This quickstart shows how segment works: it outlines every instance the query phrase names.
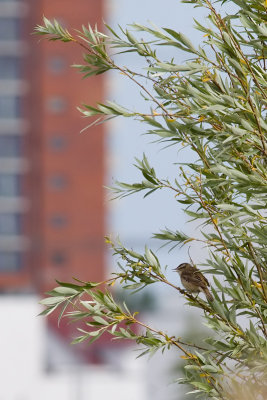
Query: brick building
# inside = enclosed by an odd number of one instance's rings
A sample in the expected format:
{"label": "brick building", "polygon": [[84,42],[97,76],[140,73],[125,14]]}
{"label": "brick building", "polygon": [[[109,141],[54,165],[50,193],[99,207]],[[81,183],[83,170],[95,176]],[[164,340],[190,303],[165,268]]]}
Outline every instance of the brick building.
{"label": "brick building", "polygon": [[81,49],[74,45],[57,42],[49,42],[31,34],[35,25],[42,22],[42,15],[57,19],[67,28],[79,28],[88,22],[101,27],[103,15],[103,2],[99,0],[67,0],[0,0],[0,292],[42,292],[53,287],[55,278],[68,281],[74,276],[84,280],[102,280],[104,273],[104,249],[103,245],[104,225],[103,189],[104,175],[104,140],[103,124],[81,134],[79,132],[87,124],[75,107],[81,103],[93,104],[103,99],[103,77],[93,77],[87,82],[69,65],[81,62]]}

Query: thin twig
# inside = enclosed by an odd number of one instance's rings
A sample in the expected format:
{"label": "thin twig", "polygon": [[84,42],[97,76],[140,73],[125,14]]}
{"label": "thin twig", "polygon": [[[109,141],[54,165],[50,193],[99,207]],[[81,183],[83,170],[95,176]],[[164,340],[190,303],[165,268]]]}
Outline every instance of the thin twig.
{"label": "thin twig", "polygon": [[[133,321],[139,325],[155,333],[160,336],[164,337],[165,340],[181,350],[191,361],[198,365],[199,369],[203,374],[203,375],[207,380],[209,384],[211,384],[221,398],[223,399],[223,398],[220,392],[214,383],[215,380],[214,377],[207,372],[203,370],[202,371],[201,365],[198,358],[193,356],[181,345],[181,342],[179,342],[170,337],[161,331],[157,331],[157,330],[150,327],[142,322],[138,320],[133,317]],[[222,389],[222,386],[218,383],[221,389]]]}
{"label": "thin twig", "polygon": [[248,242],[248,245],[250,253],[253,258],[255,264],[259,275],[260,280],[263,293],[266,303],[267,301],[267,297],[265,287],[265,285],[262,273],[261,266],[258,261],[256,256],[255,251],[251,242]]}

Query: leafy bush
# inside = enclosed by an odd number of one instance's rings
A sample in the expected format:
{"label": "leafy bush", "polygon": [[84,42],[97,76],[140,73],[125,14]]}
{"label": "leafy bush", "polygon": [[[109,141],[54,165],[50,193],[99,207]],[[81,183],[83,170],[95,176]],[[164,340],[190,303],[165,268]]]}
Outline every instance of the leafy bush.
{"label": "leafy bush", "polygon": [[[161,143],[175,145],[181,152],[190,150],[197,160],[180,165],[178,174],[171,180],[158,177],[145,155],[135,164],[143,178],[137,183],[117,182],[113,189],[117,198],[143,191],[146,196],[158,190],[168,190],[191,220],[199,220],[199,237],[195,238],[166,228],[154,234],[154,237],[173,247],[198,240],[208,247],[210,255],[205,264],[205,273],[212,277],[212,292],[215,300],[210,302],[185,291],[168,280],[156,254],[147,248],[142,255],[120,243],[106,239],[120,259],[120,272],[114,272],[108,281],[96,283],[92,282],[60,283],[41,303],[47,307],[42,314],[46,315],[61,307],[60,319],[63,315],[79,322],[79,334],[73,342],[95,341],[105,332],[116,338],[133,340],[144,347],[143,354],[176,347],[186,361],[185,377],[179,382],[189,384],[196,395],[216,399],[264,399],[266,395],[266,369],[267,348],[266,343],[267,257],[266,236],[267,232],[266,217],[267,190],[266,91],[266,15],[267,3],[262,0],[219,0],[215,2],[208,0],[188,0],[183,2],[208,9],[207,26],[195,21],[196,27],[203,35],[201,47],[195,47],[188,38],[172,29],[132,24],[130,30],[121,28],[119,33],[107,26],[107,34],[90,27],[83,27],[81,32],[70,33],[54,21],[44,20],[43,26],[37,26],[36,33],[47,36],[49,40],[73,41],[84,53],[84,64],[75,66],[86,77],[114,70],[124,75],[136,85],[149,105],[149,110],[134,111],[112,102],[94,105],[83,105],[80,109],[83,116],[90,118],[90,126],[118,116],[135,118],[147,125],[147,134],[152,135]],[[205,339],[207,346],[201,347],[165,332],[156,330],[140,321],[137,312],[131,313],[125,304],[117,304],[109,289],[117,280],[124,290],[135,291],[158,282],[175,288],[191,306],[200,308],[206,325],[216,333]],[[118,64],[118,56],[109,56],[114,53],[131,52],[142,58],[147,67],[139,71]],[[164,45],[187,53],[189,58],[180,66],[173,59],[166,61],[159,56]],[[235,13],[224,12],[224,4],[235,6]],[[142,330],[139,334],[131,328],[136,323]]]}

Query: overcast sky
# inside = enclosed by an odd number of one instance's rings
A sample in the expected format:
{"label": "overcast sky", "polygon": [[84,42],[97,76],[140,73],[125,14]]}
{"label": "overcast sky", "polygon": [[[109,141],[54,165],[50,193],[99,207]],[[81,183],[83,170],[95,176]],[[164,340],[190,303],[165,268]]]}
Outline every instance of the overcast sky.
{"label": "overcast sky", "polygon": [[[122,200],[110,202],[109,231],[119,235],[122,240],[132,246],[143,246],[147,243],[153,232],[158,232],[160,228],[164,229],[166,226],[173,229],[179,229],[190,232],[190,227],[185,227],[185,217],[179,205],[170,191],[162,190],[144,199],[142,193],[133,195]],[[131,119],[116,118],[110,125],[109,145],[110,157],[110,179],[132,182],[138,182],[141,176],[137,169],[133,167],[134,157],[141,158],[144,151],[160,177],[171,179],[177,177],[178,166],[174,164],[183,160],[186,155],[182,152],[178,153],[178,146],[164,150],[162,145],[150,143],[155,139],[144,134],[147,126]],[[118,23],[123,27],[134,22],[147,25],[150,21],[161,27],[169,27],[188,35],[194,44],[200,43],[202,37],[202,33],[193,29],[194,22],[193,17],[203,21],[203,9],[194,9],[190,4],[183,4],[176,0],[155,1],[151,0],[113,0],[109,4],[109,12],[111,16],[108,21],[114,28]],[[121,75],[117,73],[112,79],[109,85],[109,96],[111,100],[135,110],[142,108],[143,104],[138,88]],[[133,69],[140,66],[140,57],[126,54],[119,58],[121,65],[130,64]],[[164,54],[166,60],[175,56],[178,63],[183,62],[181,52],[172,47],[168,47]],[[169,263],[171,257],[184,259],[187,254],[185,250],[177,250],[168,257]],[[158,242],[154,244],[156,248],[160,246]]]}

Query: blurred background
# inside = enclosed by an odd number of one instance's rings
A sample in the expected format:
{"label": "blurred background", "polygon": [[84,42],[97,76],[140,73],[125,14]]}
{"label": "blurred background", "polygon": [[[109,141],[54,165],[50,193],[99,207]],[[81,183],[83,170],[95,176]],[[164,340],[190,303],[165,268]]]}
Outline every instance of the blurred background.
{"label": "blurred background", "polygon": [[[38,301],[43,294],[55,286],[55,279],[69,281],[74,277],[84,280],[99,281],[107,278],[116,264],[103,240],[105,234],[119,235],[124,244],[142,253],[146,243],[157,252],[161,243],[150,240],[151,234],[165,228],[180,229],[188,233],[183,214],[170,193],[160,193],[145,199],[138,195],[119,201],[109,202],[103,186],[112,184],[114,179],[131,182],[139,179],[138,171],[132,166],[135,157],[141,158],[144,151],[160,176],[172,178],[177,175],[177,165],[171,163],[183,161],[176,148],[163,150],[144,135],[145,127],[136,121],[118,119],[79,133],[88,123],[75,108],[82,103],[93,104],[109,99],[137,111],[142,105],[140,91],[121,75],[108,74],[84,80],[71,65],[82,63],[81,49],[75,45],[43,40],[32,34],[35,25],[42,23],[42,17],[55,18],[65,27],[80,29],[82,24],[97,25],[99,30],[103,29],[103,21],[114,27],[135,22],[146,24],[151,20],[158,26],[169,27],[189,35],[194,44],[202,40],[198,33],[192,29],[193,17],[203,18],[199,11],[175,0],[156,1],[152,0],[75,0],[0,0],[0,309],[1,317],[0,350],[1,400],[41,400],[61,398],[68,400],[115,399],[142,400],[183,399],[184,389],[173,382],[180,374],[181,361],[178,351],[155,355],[150,361],[145,357],[138,359],[133,344],[111,340],[106,336],[92,345],[70,345],[75,328],[63,322],[59,328],[55,315],[48,318],[36,317],[41,310]],[[156,285],[139,296],[129,296],[126,300],[134,310],[141,310],[141,318],[154,327],[179,336],[199,330],[198,315],[184,306],[184,299],[171,289]],[[164,248],[158,252],[160,261],[170,269],[189,259],[187,249],[177,249],[170,253]],[[140,68],[138,57],[123,55],[118,61],[123,65],[130,63],[132,69]],[[196,263],[205,256],[204,249],[194,248],[192,256]],[[178,278],[173,272],[166,272],[171,281],[178,284]],[[174,56],[171,49],[163,55],[167,60]],[[181,62],[183,57],[176,51],[175,57]]]}

